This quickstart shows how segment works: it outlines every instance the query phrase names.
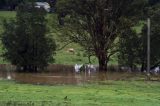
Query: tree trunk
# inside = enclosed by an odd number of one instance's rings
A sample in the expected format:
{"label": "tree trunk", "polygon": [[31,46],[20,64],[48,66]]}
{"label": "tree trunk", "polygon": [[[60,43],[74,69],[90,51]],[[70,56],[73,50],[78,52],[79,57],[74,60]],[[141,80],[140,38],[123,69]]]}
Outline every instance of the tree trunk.
{"label": "tree trunk", "polygon": [[37,72],[37,68],[38,70],[37,66],[31,65],[24,65],[26,66],[22,66],[22,70],[19,71],[28,72]]}
{"label": "tree trunk", "polygon": [[88,58],[89,64],[91,64],[91,55],[89,55]]}
{"label": "tree trunk", "polygon": [[23,67],[22,71],[24,72],[28,71],[26,64],[25,66],[21,66]]}
{"label": "tree trunk", "polygon": [[141,62],[141,72],[145,72],[143,71],[146,70],[146,66],[147,66],[145,59],[144,58]]}
{"label": "tree trunk", "polygon": [[100,53],[98,57],[99,65],[99,71],[107,71],[107,68],[108,60],[105,52],[101,53]]}
{"label": "tree trunk", "polygon": [[38,69],[37,66],[34,66],[34,72],[37,72]]}
{"label": "tree trunk", "polygon": [[144,72],[144,63],[142,63],[141,66],[141,72]]}

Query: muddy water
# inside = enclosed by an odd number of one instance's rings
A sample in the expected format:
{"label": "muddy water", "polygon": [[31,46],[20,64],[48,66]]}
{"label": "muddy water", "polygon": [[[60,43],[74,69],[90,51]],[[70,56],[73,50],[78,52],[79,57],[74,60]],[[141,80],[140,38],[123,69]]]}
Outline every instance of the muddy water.
{"label": "muddy water", "polygon": [[132,79],[134,75],[133,73],[118,73],[114,72],[114,73],[110,72],[104,73],[106,72],[92,72],[84,71],[86,72],[77,73],[75,72],[73,66],[55,65],[50,65],[47,69],[40,73],[19,73],[11,71],[11,70],[16,69],[12,66],[6,66],[0,66],[0,79],[3,79],[14,80],[20,83],[38,84],[47,84],[51,85],[56,84],[77,84],[75,85],[83,84],[91,82],[103,81],[108,80],[119,80]]}

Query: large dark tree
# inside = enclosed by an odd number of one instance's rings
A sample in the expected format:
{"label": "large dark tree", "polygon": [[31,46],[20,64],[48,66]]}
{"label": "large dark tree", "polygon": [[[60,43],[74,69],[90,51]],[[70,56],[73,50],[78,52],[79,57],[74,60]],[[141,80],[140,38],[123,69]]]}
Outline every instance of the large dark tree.
{"label": "large dark tree", "polygon": [[37,70],[45,67],[49,61],[53,58],[52,56],[56,47],[54,41],[47,35],[46,18],[45,20],[46,15],[45,11],[42,9],[35,8],[34,5],[28,4],[21,4],[18,8],[17,12],[16,21],[13,20],[8,22],[5,21],[4,24],[4,32],[2,38],[2,42],[4,46],[5,50],[4,57],[13,64],[19,67],[22,67],[24,71],[37,71]]}
{"label": "large dark tree", "polygon": [[60,0],[57,2],[57,6],[59,14],[63,14],[63,17],[66,16],[65,24],[64,24],[72,33],[70,37],[73,41],[78,43],[83,46],[86,50],[90,50],[98,58],[99,62],[99,69],[103,71],[107,71],[107,64],[111,55],[115,53],[114,45],[113,47],[114,42],[118,35],[120,35],[126,27],[131,27],[130,20],[134,19],[136,23],[137,20],[131,16],[133,16],[140,14],[141,14],[141,9],[144,7],[146,0],[139,0],[141,1],[133,0],[70,0],[66,1],[64,0]]}

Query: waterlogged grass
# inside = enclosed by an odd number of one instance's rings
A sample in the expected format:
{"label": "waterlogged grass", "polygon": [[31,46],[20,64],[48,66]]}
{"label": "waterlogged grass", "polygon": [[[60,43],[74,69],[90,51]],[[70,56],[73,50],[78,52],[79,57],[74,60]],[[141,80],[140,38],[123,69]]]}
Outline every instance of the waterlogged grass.
{"label": "waterlogged grass", "polygon": [[34,85],[22,84],[18,84],[14,82],[1,80],[0,83],[0,105],[3,106],[7,105],[8,106],[18,105],[35,106],[159,106],[160,104],[160,83],[158,82],[153,82],[133,81],[111,81],[101,82],[94,84],[88,84],[76,86],[77,85],[58,85],[50,86]]}

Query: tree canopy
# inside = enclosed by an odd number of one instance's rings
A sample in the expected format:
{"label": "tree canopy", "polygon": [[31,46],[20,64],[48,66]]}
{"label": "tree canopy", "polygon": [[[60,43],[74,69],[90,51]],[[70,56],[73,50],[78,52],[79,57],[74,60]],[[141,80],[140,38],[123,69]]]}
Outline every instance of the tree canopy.
{"label": "tree canopy", "polygon": [[4,32],[2,38],[2,42],[4,46],[5,50],[4,57],[13,64],[19,67],[22,67],[24,71],[36,71],[39,69],[43,68],[47,65],[50,60],[53,60],[53,55],[56,48],[56,46],[54,40],[47,35],[48,29],[47,30],[45,15],[46,17],[46,12],[42,9],[35,8],[33,5],[29,4],[22,4],[18,6],[18,8],[16,18],[16,20],[9,21],[4,21]]}
{"label": "tree canopy", "polygon": [[99,69],[104,71],[107,70],[107,64],[109,60],[110,56],[112,56],[116,51],[113,45],[114,45],[115,39],[122,33],[125,28],[130,27],[133,25],[131,21],[134,20],[143,13],[142,10],[146,4],[147,0],[139,0],[141,1],[133,0],[70,0],[66,1],[62,0],[59,0],[57,4],[57,8],[58,8],[57,12],[60,14],[63,14],[63,17],[66,16],[65,24],[65,28],[66,27],[71,29],[72,33],[70,37],[73,41],[78,43],[88,50],[92,51],[94,55],[98,58],[99,62]]}

